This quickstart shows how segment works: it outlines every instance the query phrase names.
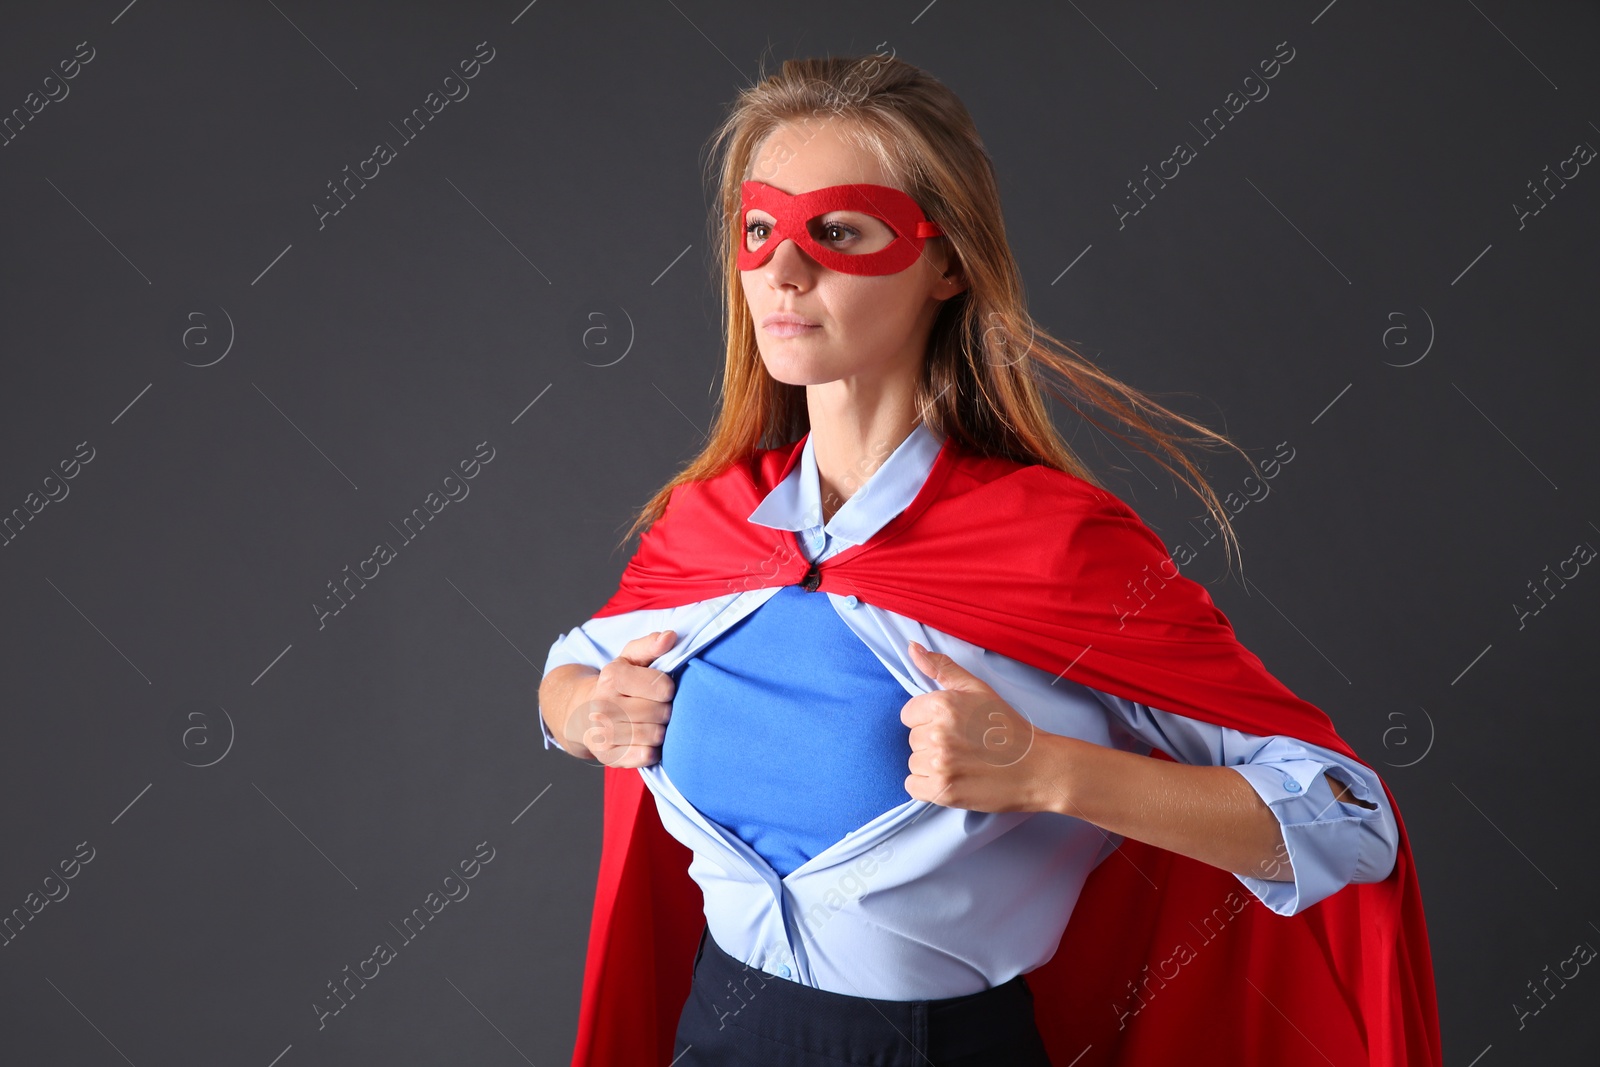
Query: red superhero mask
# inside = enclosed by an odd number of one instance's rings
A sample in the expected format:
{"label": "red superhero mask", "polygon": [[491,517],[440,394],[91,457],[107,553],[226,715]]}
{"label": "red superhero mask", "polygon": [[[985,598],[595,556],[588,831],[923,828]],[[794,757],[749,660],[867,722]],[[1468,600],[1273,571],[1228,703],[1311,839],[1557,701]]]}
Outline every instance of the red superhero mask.
{"label": "red superhero mask", "polygon": [[[743,271],[756,269],[768,260],[782,241],[789,238],[822,266],[843,273],[859,275],[884,275],[896,273],[911,265],[920,254],[925,239],[944,235],[941,227],[927,219],[917,202],[903,191],[882,185],[861,183],[831,186],[792,196],[766,183],[751,180],[741,183],[740,231],[743,241],[738,256],[738,268]],[[817,240],[811,229],[823,215],[835,211],[859,212],[879,220],[892,232],[887,244],[869,234],[852,245],[864,251],[828,247]],[[750,209],[757,209],[777,220],[772,223],[747,218]],[[766,237],[758,237],[749,230],[757,225],[769,229]],[[842,221],[835,225],[854,230]]]}

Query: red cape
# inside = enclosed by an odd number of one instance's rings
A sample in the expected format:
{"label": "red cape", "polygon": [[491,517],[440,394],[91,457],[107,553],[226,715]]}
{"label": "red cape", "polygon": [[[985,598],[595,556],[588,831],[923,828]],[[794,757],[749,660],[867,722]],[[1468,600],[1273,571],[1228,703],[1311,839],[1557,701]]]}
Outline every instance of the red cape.
{"label": "red cape", "polygon": [[[1385,784],[1399,832],[1397,864],[1384,882],[1349,885],[1294,917],[1272,913],[1229,872],[1128,838],[1090,874],[1054,957],[1026,975],[1048,1051],[1057,1067],[1150,1067],[1180,1062],[1243,1064],[1324,1061],[1340,1067],[1442,1066],[1433,973],[1419,887],[1401,815]],[[1119,499],[1066,472],[973,453],[948,437],[915,500],[865,544],[846,549],[820,565],[820,589],[860,599],[1083,685],[1161,709],[1251,733],[1290,735],[1358,759],[1321,710],[1291,693],[1241,644],[1203,586],[1179,574],[1161,540]],[[692,852],[667,833],[638,771],[607,767],[603,843],[573,1067],[667,1067],[704,919],[702,893],[686,872]],[[804,439],[791,446],[760,451],[716,478],[676,487],[663,515],[646,531],[614,594],[596,615],[677,606],[742,589],[801,583],[810,567],[792,534],[747,521],[750,512],[798,461]]]}

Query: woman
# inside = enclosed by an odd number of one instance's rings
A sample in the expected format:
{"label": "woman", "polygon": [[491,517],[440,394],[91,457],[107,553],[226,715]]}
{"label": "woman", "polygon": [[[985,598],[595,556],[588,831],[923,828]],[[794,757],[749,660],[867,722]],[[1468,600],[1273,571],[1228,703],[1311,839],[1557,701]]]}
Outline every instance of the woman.
{"label": "woman", "polygon": [[[726,277],[728,344],[721,408],[706,450],[647,504],[633,528],[650,523],[614,597],[551,648],[539,697],[545,743],[606,766],[606,836],[574,1063],[1020,1065],[1255,1061],[1319,1053],[1335,1063],[1439,1063],[1431,970],[1408,844],[1387,788],[1314,707],[1295,697],[1243,648],[1202,587],[1180,576],[1157,537],[1076,459],[1051,424],[1040,390],[1045,370],[1143,434],[1188,474],[1226,531],[1226,512],[1179,445],[1230,443],[1105,375],[1027,318],[989,161],[959,99],[923,71],[889,57],[793,61],[743,94],[716,139],[723,152],[718,236]],[[1162,429],[1155,416],[1199,432],[1188,438]]]}

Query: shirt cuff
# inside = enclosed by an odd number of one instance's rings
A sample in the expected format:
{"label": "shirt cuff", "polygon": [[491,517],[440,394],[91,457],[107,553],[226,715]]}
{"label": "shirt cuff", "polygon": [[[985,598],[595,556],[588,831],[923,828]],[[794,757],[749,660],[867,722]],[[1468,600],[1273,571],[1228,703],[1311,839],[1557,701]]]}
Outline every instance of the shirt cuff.
{"label": "shirt cuff", "polygon": [[1378,804],[1374,809],[1337,799],[1324,773],[1330,769],[1343,782],[1347,775],[1336,765],[1312,759],[1300,759],[1230,766],[1247,780],[1279,822],[1293,881],[1281,881],[1235,874],[1242,883],[1275,913],[1287,916],[1300,913],[1349,883],[1378,881],[1389,873],[1394,864],[1393,823],[1384,798],[1372,798],[1365,783],[1359,779],[1347,782],[1354,797]]}
{"label": "shirt cuff", "polygon": [[549,728],[541,711],[538,718],[543,739],[544,748],[547,750],[554,747],[561,748],[564,753],[565,751],[564,747],[557,742]]}

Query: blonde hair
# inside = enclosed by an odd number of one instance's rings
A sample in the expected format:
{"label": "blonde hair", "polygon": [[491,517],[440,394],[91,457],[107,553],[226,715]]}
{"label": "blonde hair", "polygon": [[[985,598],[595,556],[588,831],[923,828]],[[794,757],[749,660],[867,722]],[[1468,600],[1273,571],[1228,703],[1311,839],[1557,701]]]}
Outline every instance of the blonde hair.
{"label": "blonde hair", "polygon": [[[1180,446],[1231,447],[1256,466],[1233,441],[1156,403],[1149,395],[1114,378],[1036,323],[1027,311],[1020,272],[1006,237],[994,168],[965,106],[949,88],[921,69],[893,56],[792,58],[739,94],[711,140],[708,174],[718,169],[719,196],[709,221],[726,322],[725,369],[718,408],[705,448],[642,507],[618,547],[661,515],[675,486],[714,477],[759,449],[791,445],[810,429],[804,387],[774,380],[761,359],[736,260],[744,236],[740,220],[740,183],[768,172],[792,147],[779,138],[759,162],[754,153],[776,128],[791,127],[799,135],[823,122],[876,156],[888,173],[942,229],[968,284],[964,291],[944,301],[933,325],[916,400],[926,424],[978,454],[1046,465],[1105,488],[1056,430],[1044,400],[1046,390],[1094,425],[1148,455],[1196,493],[1224,530],[1224,545],[1238,542],[1221,500]],[[1154,451],[1094,418],[1081,405],[1086,401],[1150,439]],[[1162,423],[1178,424],[1191,434],[1163,429]],[[1064,392],[1049,383],[1051,372],[1065,384]]]}

